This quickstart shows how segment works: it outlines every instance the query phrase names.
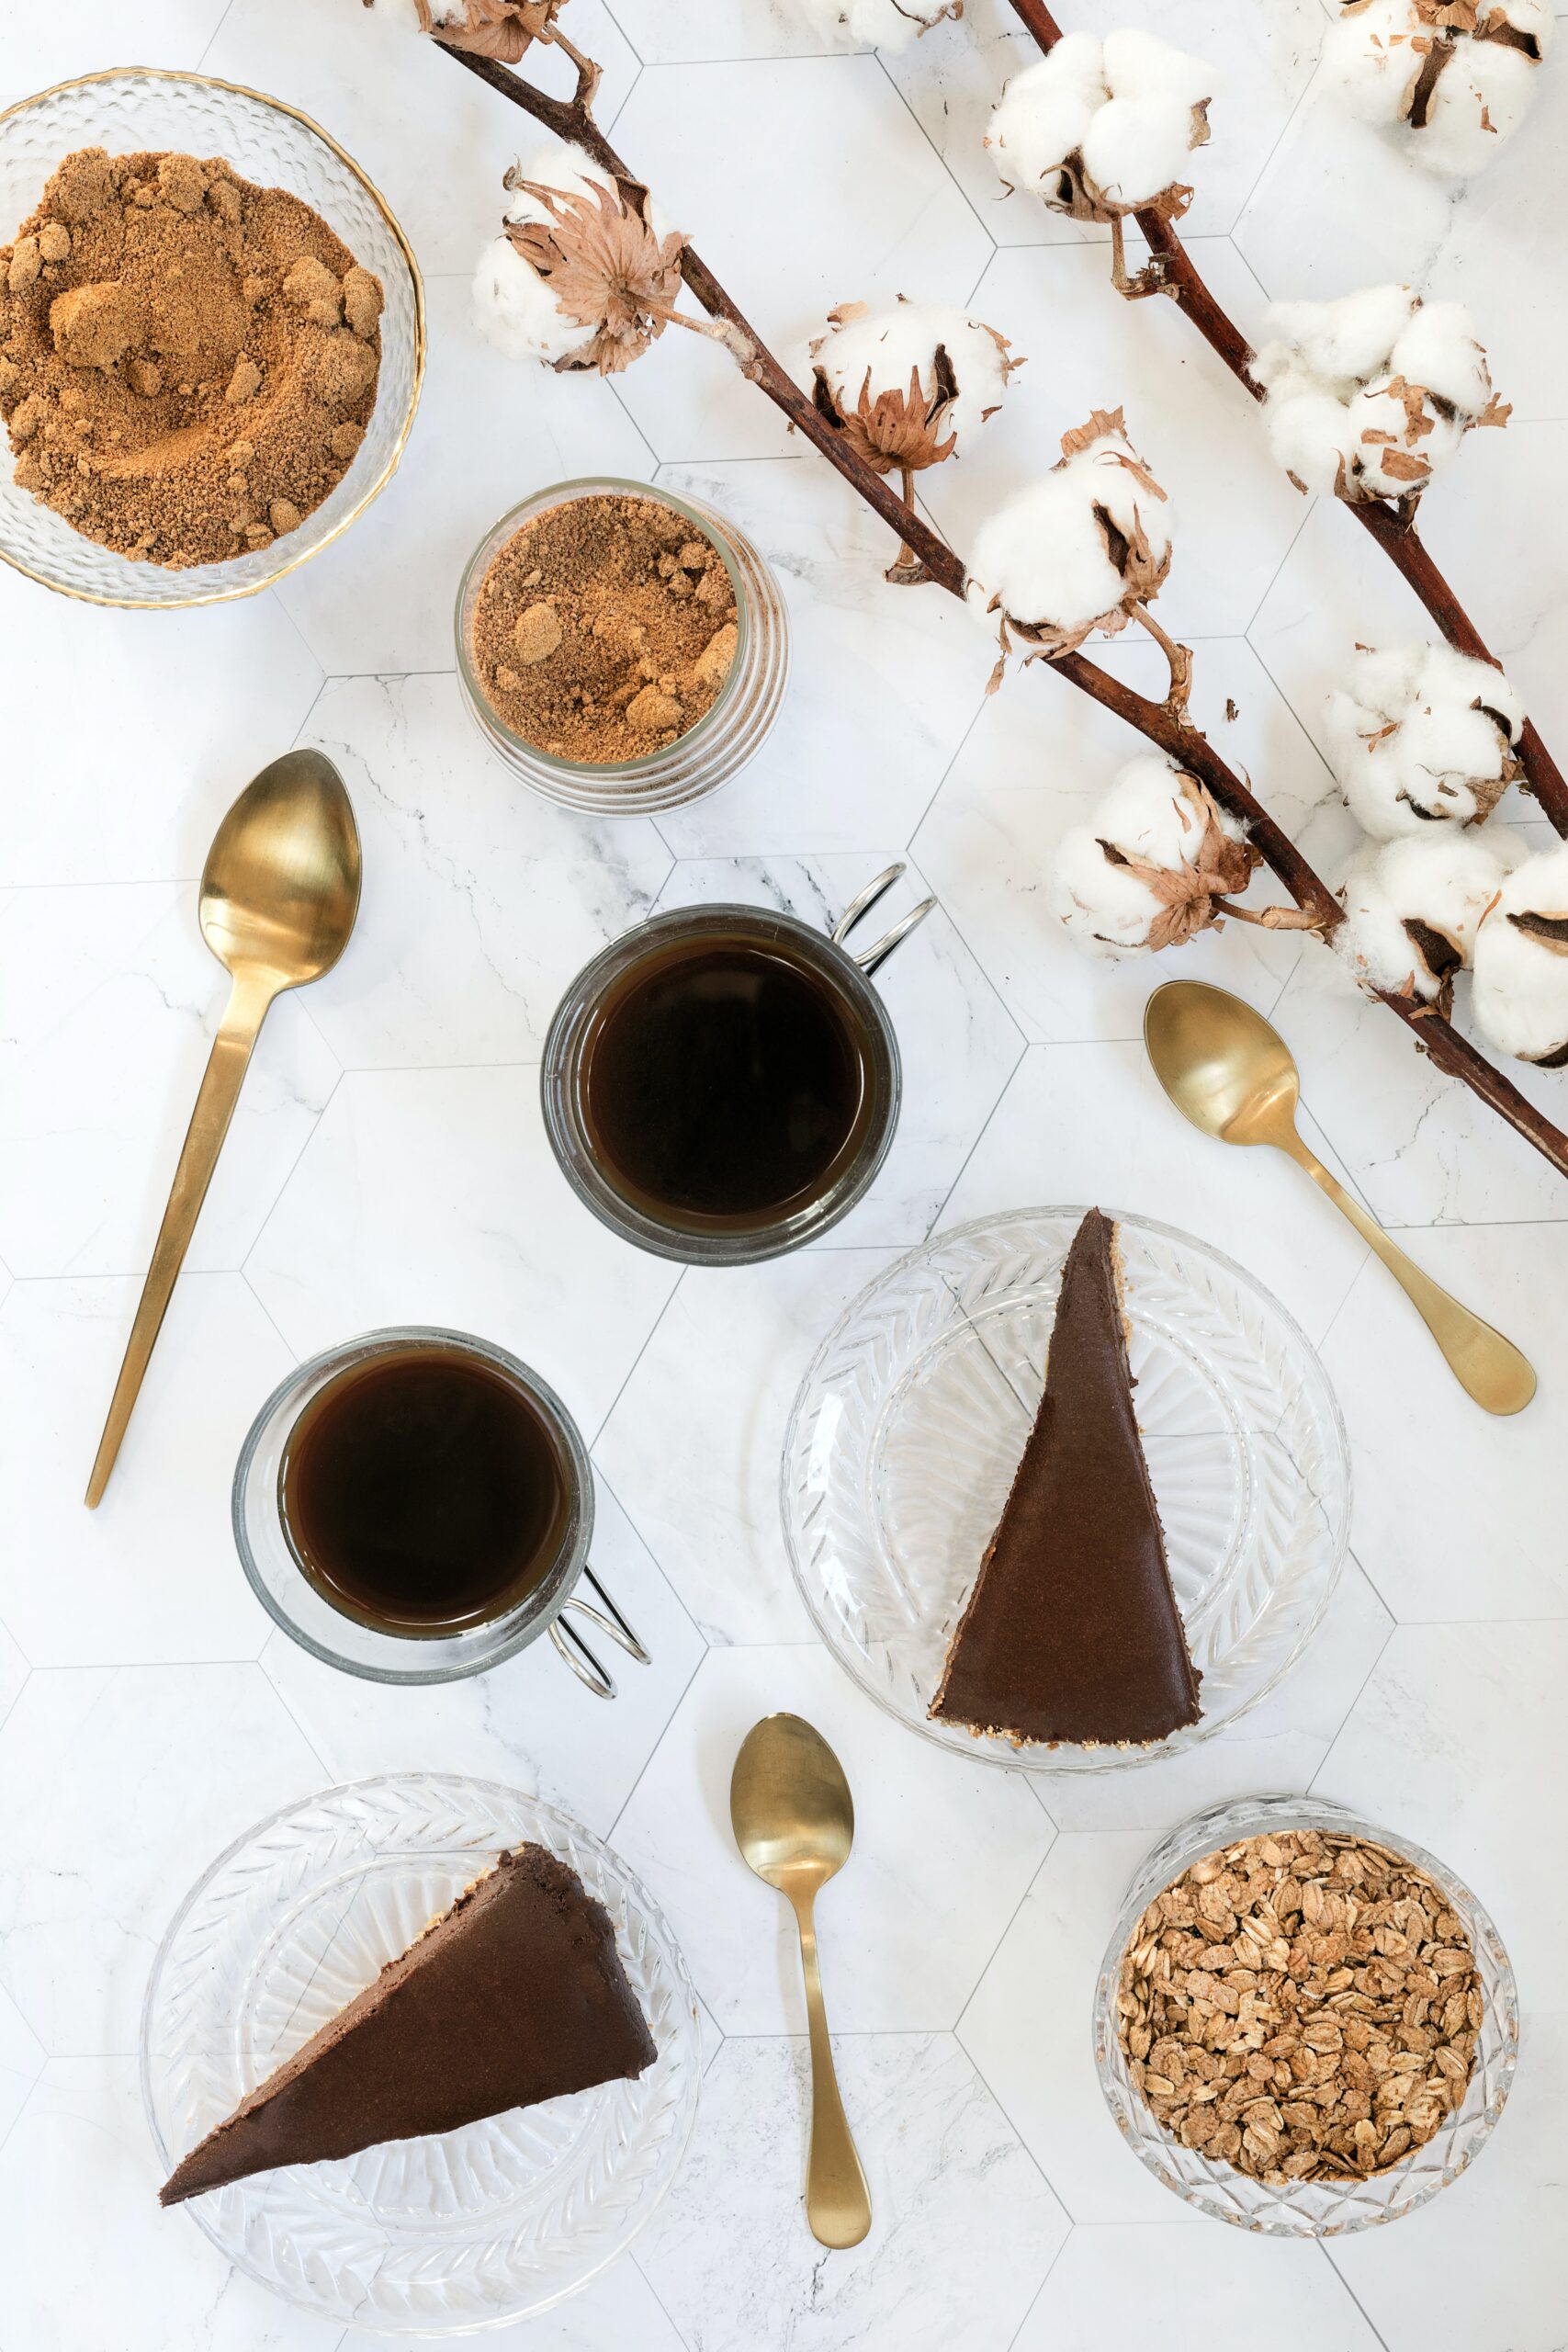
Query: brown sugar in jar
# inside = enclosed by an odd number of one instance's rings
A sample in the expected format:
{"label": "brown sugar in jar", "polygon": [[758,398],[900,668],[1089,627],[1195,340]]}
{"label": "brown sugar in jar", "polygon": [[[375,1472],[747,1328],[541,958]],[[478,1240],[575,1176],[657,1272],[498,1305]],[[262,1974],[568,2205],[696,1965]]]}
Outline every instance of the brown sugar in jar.
{"label": "brown sugar in jar", "polygon": [[91,147],[63,158],[38,206],[0,253],[0,403],[16,457],[15,480],[85,536],[129,558],[175,569],[228,560],[291,532],[325,499],[354,459],[374,407],[379,367],[382,288],[311,208],[289,193],[248,183],[221,160],[159,151],[113,155]]}
{"label": "brown sugar in jar", "polygon": [[712,709],[733,662],[739,638],[734,584],[720,549],[684,515],[655,496],[594,492],[563,502],[529,519],[501,547],[489,566],[473,605],[468,649],[479,691],[503,727],[538,751],[586,767],[645,760],[681,739]]}

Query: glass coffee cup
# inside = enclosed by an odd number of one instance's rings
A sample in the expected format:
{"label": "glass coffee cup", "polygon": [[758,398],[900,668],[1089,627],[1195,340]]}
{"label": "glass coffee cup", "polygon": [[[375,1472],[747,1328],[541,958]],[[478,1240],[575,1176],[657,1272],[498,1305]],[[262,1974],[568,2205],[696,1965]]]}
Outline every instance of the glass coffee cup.
{"label": "glass coffee cup", "polygon": [[617,1686],[581,1628],[586,1625],[642,1664],[649,1656],[588,1564],[594,1510],[592,1466],[581,1436],[560,1400],[538,1374],[502,1350],[469,1335],[423,1326],[379,1330],[324,1352],[290,1374],[264,1404],[245,1441],[235,1473],[232,1503],[235,1541],[247,1578],[271,1616],[291,1638],[323,1662],[367,1679],[398,1684],[433,1684],[484,1672],[547,1633],[558,1653],[595,1696],[614,1698]]}
{"label": "glass coffee cup", "polygon": [[852,927],[906,870],[900,863],[885,871],[850,905],[829,936],[779,910],[733,904],[673,910],[636,926],[579,973],[555,1013],[545,1046],[540,1083],[547,1134],[568,1182],[601,1221],[635,1245],[669,1259],[708,1266],[754,1263],[797,1249],[836,1225],[869,1190],[893,1142],[902,1091],[897,1035],[871,975],[935,905],[927,898],[868,948],[854,953],[846,944]]}

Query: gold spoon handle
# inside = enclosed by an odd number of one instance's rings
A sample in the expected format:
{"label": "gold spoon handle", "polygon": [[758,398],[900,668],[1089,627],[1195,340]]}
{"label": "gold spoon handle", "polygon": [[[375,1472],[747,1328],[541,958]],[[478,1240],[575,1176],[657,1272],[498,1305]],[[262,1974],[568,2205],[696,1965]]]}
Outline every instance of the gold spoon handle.
{"label": "gold spoon handle", "polygon": [[1536,1376],[1528,1360],[1510,1341],[1451,1296],[1403,1251],[1295,1134],[1284,1147],[1354,1227],[1409,1296],[1461,1385],[1477,1404],[1495,1415],[1513,1415],[1529,1404],[1536,1391]]}
{"label": "gold spoon handle", "polygon": [[250,1057],[276,988],[247,976],[235,978],[221,1024],[214,1039],[134,1319],[85,1495],[86,1507],[96,1508],[107,1487],[242,1088]]}
{"label": "gold spoon handle", "polygon": [[841,2250],[858,2245],[870,2230],[872,2216],[869,2193],[840,2095],[825,2014],[812,1908],[808,1900],[796,1908],[807,2014],[813,2083],[812,2122],[806,2199],[808,2222],[818,2243]]}

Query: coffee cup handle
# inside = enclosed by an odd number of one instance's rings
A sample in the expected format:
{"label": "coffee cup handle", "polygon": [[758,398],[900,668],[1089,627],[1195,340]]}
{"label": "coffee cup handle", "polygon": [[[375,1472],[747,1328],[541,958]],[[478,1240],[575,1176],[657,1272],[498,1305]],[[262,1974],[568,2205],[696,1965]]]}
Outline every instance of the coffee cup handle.
{"label": "coffee cup handle", "polygon": [[589,1566],[584,1566],[582,1576],[603,1604],[602,1609],[573,1595],[567,1600],[549,1629],[549,1637],[557,1652],[581,1681],[597,1697],[608,1700],[617,1696],[617,1685],[576,1626],[564,1622],[570,1611],[588,1620],[638,1663],[651,1663],[650,1655]]}
{"label": "coffee cup handle", "polygon": [[905,862],[897,862],[886,868],[852,899],[830,933],[831,942],[850,955],[852,959],[869,978],[938,903],[934,897],[926,898],[870,946],[857,952],[847,947],[848,935],[853,927],[907,870]]}

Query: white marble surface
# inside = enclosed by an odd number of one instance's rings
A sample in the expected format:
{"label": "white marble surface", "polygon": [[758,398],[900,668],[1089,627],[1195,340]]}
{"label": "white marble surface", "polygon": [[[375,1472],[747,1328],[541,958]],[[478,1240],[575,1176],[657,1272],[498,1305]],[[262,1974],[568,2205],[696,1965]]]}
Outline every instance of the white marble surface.
{"label": "white marble surface", "polygon": [[[473,334],[465,277],[525,122],[412,37],[382,0],[80,0],[2,13],[0,99],[135,55],[262,85],[323,119],[399,208],[425,270],[433,337],[423,410],[398,479],[346,537],[270,594],[212,611],[141,617],[64,604],[0,569],[7,759],[0,808],[0,2180],[3,2352],[373,2352],[230,2275],[186,2216],[163,2216],[136,2082],[137,2018],[152,1951],[189,1882],[247,1824],[315,1785],[400,1766],[482,1773],[539,1790],[615,1841],[670,1910],[705,2004],[708,2072],[686,2171],[637,2249],[570,2303],[491,2339],[513,2352],[1074,2352],[1111,2343],[1179,2352],[1562,2352],[1568,2342],[1568,1902],[1563,1898],[1568,1185],[1429,1066],[1315,949],[1232,924],[1184,961],[1276,1015],[1302,1060],[1309,1138],[1427,1267],[1529,1350],[1542,1389],[1516,1423],[1476,1413],[1364,1248],[1284,1163],[1210,1147],[1169,1113],[1137,1044],[1151,969],[1076,962],[1041,907],[1050,846],[1134,745],[1120,725],[1038,668],[986,699],[987,646],[946,599],[884,587],[885,534],[709,345],[676,333],[614,384],[520,369]],[[1322,1350],[1347,1418],[1356,1480],[1351,1561],[1306,1658],[1232,1734],[1168,1766],[1054,1784],[955,1761],[871,1710],[817,1645],[786,1569],[776,1507],[783,1424],[813,1348],[857,1290],[932,1227],[1007,1206],[1103,1199],[1217,1241],[1278,1292]],[[928,511],[961,544],[987,498],[1051,458],[1062,427],[1118,401],[1171,493],[1179,553],[1161,609],[1197,646],[1196,711],[1325,865],[1346,833],[1318,750],[1322,691],[1350,639],[1417,626],[1409,595],[1347,516],[1300,499],[1266,464],[1248,403],[1168,308],[1116,302],[1099,236],[1001,192],[976,142],[1001,77],[1031,52],[1005,0],[982,0],[897,58],[825,53],[784,0],[570,0],[570,25],[605,64],[604,113],[627,157],[792,359],[833,300],[905,293],[973,304],[1030,362],[972,457],[927,481]],[[1125,1881],[1152,1838],[1202,1802],[1260,1787],[1318,1788],[1424,1841],[1473,1882],[1514,1952],[1525,2016],[1517,2088],[1484,2159],[1422,2215],[1325,2250],[1262,2242],[1191,2217],[1122,2149],[1092,2080],[1087,2004]],[[455,1321],[518,1350],[562,1392],[596,1457],[599,1568],[655,1655],[604,1710],[540,1649],[466,1687],[392,1691],[335,1677],[271,1626],[238,1574],[227,1521],[231,1462],[256,1404],[299,1355],[399,1318]],[[680,1272],[615,1243],[566,1193],[539,1125],[536,1067],[551,1008],[581,962],[649,909],[732,896],[825,920],[897,856],[942,907],[885,971],[908,1082],[897,1146],[855,1217],[803,1256],[739,1274]],[[1558,515],[1568,424],[1559,227],[1568,155],[1568,59],[1490,176],[1455,196],[1335,112],[1315,68],[1325,0],[1060,0],[1067,25],[1145,24],[1213,61],[1217,96],[1190,223],[1204,271],[1249,329],[1267,300],[1401,275],[1470,301],[1514,423],[1473,439],[1427,503],[1422,526],[1560,753],[1568,756],[1568,559]],[[595,469],[685,487],[735,515],[779,571],[795,638],[792,698],[762,757],[723,794],[659,822],[579,822],[521,793],[464,718],[451,666],[456,577],[483,528],[529,490]],[[341,969],[271,1019],[116,1480],[95,1519],[77,1500],[224,983],[194,933],[194,886],[216,819],[254,768],[294,741],[323,745],[348,779],[367,848],[365,911]],[[734,1856],[724,1802],[735,1742],[758,1713],[784,1705],[821,1724],[855,1782],[859,1842],[820,1918],[842,2082],[877,2208],[864,2247],[825,2256],[801,2218],[805,2045],[788,1917]],[[1124,638],[1103,658],[1141,688],[1158,682],[1157,652]],[[1530,1077],[1528,1091],[1568,1117],[1568,1079]]]}

